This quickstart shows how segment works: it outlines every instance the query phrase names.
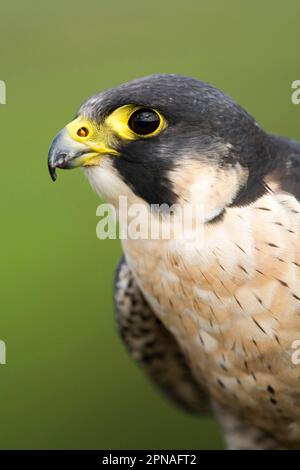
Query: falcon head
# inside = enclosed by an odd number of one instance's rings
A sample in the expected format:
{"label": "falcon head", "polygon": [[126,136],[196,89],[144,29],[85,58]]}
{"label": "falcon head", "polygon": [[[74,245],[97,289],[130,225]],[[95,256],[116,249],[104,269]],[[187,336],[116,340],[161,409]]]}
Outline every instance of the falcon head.
{"label": "falcon head", "polygon": [[172,204],[197,201],[203,205],[207,222],[213,220],[229,206],[246,204],[261,196],[265,190],[264,177],[269,169],[272,157],[270,138],[246,111],[216,88],[199,80],[176,75],[164,74],[141,78],[93,96],[81,106],[77,115],[54,139],[49,152],[48,165],[52,179],[56,180],[56,168],[69,169],[82,166],[96,190],[108,200],[113,202],[120,194],[143,200],[149,204]]}

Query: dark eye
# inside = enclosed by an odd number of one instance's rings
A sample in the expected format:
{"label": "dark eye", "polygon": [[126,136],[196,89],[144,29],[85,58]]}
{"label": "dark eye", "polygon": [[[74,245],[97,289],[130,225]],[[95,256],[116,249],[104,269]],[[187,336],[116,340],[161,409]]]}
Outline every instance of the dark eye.
{"label": "dark eye", "polygon": [[142,108],[135,111],[130,117],[128,124],[129,128],[135,133],[142,136],[146,136],[155,132],[159,127],[161,123],[161,119],[157,112],[151,109]]}

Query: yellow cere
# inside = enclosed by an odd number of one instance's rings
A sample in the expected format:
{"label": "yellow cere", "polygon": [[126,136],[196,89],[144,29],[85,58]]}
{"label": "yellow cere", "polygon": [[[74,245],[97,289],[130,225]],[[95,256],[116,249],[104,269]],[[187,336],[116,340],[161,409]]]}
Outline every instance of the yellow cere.
{"label": "yellow cere", "polygon": [[143,108],[140,106],[129,104],[116,109],[100,125],[82,116],[78,117],[66,126],[68,132],[72,139],[84,144],[90,148],[91,152],[89,156],[85,155],[82,162],[84,166],[95,163],[95,159],[101,155],[119,155],[116,148],[117,139],[132,140],[136,140],[140,138],[147,138],[152,137],[162,131],[166,126],[166,122],[157,110],[153,110],[159,117],[159,125],[152,133],[145,135],[137,135],[128,125],[130,118],[135,111]]}
{"label": "yellow cere", "polygon": [[113,139],[109,132],[108,133],[105,125],[98,126],[92,121],[87,119],[83,116],[79,116],[79,117],[69,123],[66,127],[71,137],[78,142],[83,143],[90,147],[92,153],[107,154],[114,155],[118,155],[117,150],[113,148]]}

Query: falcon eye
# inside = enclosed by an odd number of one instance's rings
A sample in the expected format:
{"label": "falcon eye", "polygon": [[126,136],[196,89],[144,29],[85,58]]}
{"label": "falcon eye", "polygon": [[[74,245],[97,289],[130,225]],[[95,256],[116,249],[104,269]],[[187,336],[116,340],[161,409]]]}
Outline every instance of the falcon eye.
{"label": "falcon eye", "polygon": [[141,108],[132,113],[129,119],[128,124],[129,128],[136,134],[142,136],[148,136],[152,134],[160,127],[161,123],[161,119],[157,112],[151,109]]}
{"label": "falcon eye", "polygon": [[159,133],[168,126],[165,119],[158,110],[140,105],[132,104],[127,104],[115,109],[111,114],[109,114],[102,125],[103,126],[121,139],[126,140],[133,140],[151,138]]}
{"label": "falcon eye", "polygon": [[89,131],[86,127],[82,127],[77,131],[77,135],[80,137],[87,137],[89,135]]}

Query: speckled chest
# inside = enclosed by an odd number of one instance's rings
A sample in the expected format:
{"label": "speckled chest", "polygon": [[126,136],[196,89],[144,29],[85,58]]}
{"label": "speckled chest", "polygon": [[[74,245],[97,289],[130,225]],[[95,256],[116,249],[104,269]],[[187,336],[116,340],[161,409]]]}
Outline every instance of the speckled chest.
{"label": "speckled chest", "polygon": [[300,434],[300,365],[293,363],[293,343],[300,338],[300,252],[299,245],[300,211],[298,201],[284,193],[275,195],[266,195],[247,208],[229,208],[222,222],[207,225],[192,245],[182,240],[123,240],[124,250],[128,261],[143,292],[155,312],[178,341],[188,360],[195,377],[205,387],[214,399],[250,417],[255,423],[272,430],[285,426],[292,439]]}

